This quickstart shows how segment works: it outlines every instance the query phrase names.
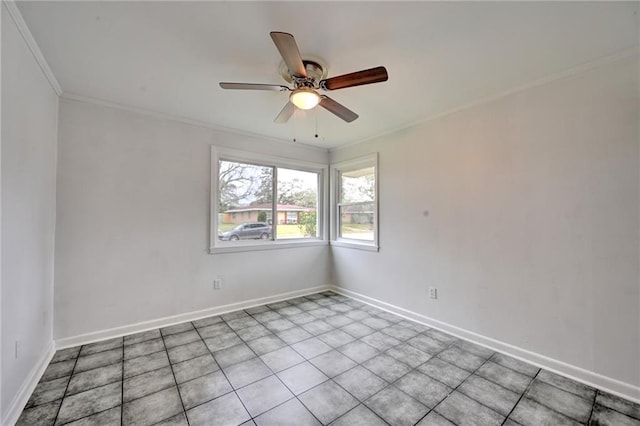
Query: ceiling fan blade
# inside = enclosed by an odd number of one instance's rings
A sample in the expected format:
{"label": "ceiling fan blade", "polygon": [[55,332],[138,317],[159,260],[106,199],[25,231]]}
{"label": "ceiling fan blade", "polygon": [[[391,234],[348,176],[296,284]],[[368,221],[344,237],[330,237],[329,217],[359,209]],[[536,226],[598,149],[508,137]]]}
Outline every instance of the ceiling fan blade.
{"label": "ceiling fan blade", "polygon": [[277,123],[286,123],[290,118],[293,114],[295,110],[295,106],[290,102],[287,102],[287,103],[275,119],[274,122]]}
{"label": "ceiling fan blade", "polygon": [[272,39],[280,53],[291,74],[297,77],[307,77],[307,73],[294,37],[291,34],[282,32],[271,32],[270,34]]}
{"label": "ceiling fan blade", "polygon": [[374,83],[383,82],[388,80],[388,76],[386,68],[382,66],[374,68],[342,75],[323,80],[320,82],[320,86],[327,90],[333,90]]}
{"label": "ceiling fan blade", "polygon": [[359,117],[356,113],[350,110],[341,104],[330,98],[323,95],[319,105],[340,118],[349,123],[353,121]]}
{"label": "ceiling fan blade", "polygon": [[289,91],[290,89],[289,87],[281,85],[263,84],[244,83],[240,83],[220,82],[219,84],[221,88],[225,89],[246,90],[258,90],[281,91]]}

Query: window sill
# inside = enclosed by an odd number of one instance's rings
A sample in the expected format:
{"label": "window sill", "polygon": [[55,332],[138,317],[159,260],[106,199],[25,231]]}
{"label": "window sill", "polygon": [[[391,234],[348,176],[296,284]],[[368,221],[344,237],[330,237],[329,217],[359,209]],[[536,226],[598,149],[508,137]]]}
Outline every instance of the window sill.
{"label": "window sill", "polygon": [[342,241],[333,240],[329,242],[331,246],[350,248],[355,249],[367,251],[378,252],[379,250],[379,246],[372,244],[361,243]]}
{"label": "window sill", "polygon": [[310,241],[285,241],[267,242],[260,244],[217,247],[209,248],[209,254],[239,253],[240,252],[269,250],[293,248],[321,246],[328,245],[328,241],[324,240],[314,240]]}

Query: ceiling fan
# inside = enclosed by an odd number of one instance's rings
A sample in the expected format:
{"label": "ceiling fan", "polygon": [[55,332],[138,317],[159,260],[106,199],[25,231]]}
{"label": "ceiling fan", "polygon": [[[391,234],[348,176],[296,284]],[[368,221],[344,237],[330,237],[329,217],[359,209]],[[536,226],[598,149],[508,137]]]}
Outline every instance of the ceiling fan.
{"label": "ceiling fan", "polygon": [[307,111],[319,105],[347,122],[351,122],[358,118],[357,114],[319,91],[329,91],[356,86],[387,81],[388,77],[386,69],[382,66],[329,78],[325,78],[327,74],[326,68],[316,61],[302,59],[294,37],[290,34],[282,32],[270,32],[271,37],[285,62],[281,68],[281,74],[286,81],[293,84],[293,88],[284,85],[220,82],[220,87],[224,89],[253,90],[290,91],[289,101],[275,119],[275,123],[286,123],[293,114],[296,107]]}

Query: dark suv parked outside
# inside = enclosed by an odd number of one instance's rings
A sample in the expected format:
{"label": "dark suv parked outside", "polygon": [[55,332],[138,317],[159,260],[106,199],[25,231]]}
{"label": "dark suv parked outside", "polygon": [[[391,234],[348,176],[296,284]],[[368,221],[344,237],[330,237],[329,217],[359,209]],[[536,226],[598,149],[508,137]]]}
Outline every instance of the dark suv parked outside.
{"label": "dark suv parked outside", "polygon": [[247,222],[239,225],[229,231],[218,234],[219,239],[224,241],[229,240],[252,239],[267,239],[271,238],[272,231],[270,226],[264,222]]}

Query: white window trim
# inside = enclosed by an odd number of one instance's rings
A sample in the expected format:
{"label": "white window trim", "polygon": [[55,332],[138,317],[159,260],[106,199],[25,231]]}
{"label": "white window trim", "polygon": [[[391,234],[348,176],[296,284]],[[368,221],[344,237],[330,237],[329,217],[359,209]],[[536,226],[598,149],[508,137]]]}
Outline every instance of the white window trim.
{"label": "white window trim", "polygon": [[[209,223],[210,231],[209,254],[240,252],[317,246],[328,244],[329,235],[328,218],[328,203],[329,199],[328,192],[328,166],[324,164],[298,160],[220,147],[211,145],[211,177],[210,200],[210,212]],[[232,161],[243,162],[278,168],[287,168],[319,174],[318,191],[318,237],[314,239],[308,238],[279,240],[275,239],[267,241],[255,240],[236,241],[231,244],[218,240],[217,227],[219,214],[218,195],[219,159]],[[274,233],[277,239],[277,226]],[[276,186],[274,181],[274,196]]]}
{"label": "white window trim", "polygon": [[[330,199],[331,209],[330,220],[331,224],[330,243],[332,246],[352,248],[362,250],[379,252],[379,205],[378,152],[370,154],[330,165],[331,180],[332,178]],[[341,184],[340,173],[370,166],[374,166],[375,172],[374,222],[373,226],[374,232],[374,241],[364,241],[339,237],[338,198]]]}

